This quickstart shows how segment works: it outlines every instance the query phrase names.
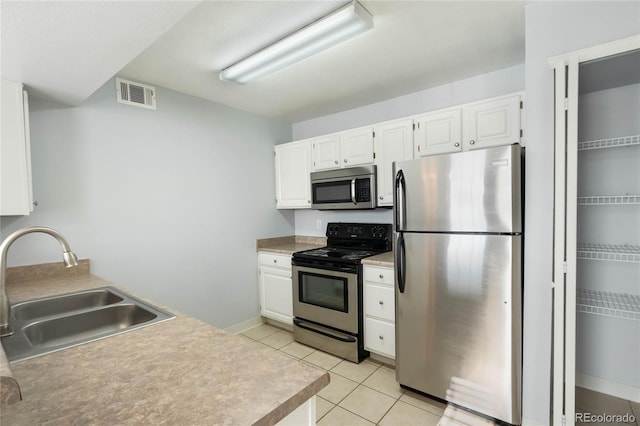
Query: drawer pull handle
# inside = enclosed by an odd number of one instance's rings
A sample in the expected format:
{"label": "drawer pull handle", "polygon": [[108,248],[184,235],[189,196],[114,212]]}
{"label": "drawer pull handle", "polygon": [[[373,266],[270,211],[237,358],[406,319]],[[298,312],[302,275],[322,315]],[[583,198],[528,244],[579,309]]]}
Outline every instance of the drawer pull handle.
{"label": "drawer pull handle", "polygon": [[383,279],[384,277],[383,273],[382,275],[381,273],[379,276],[380,279]]}
{"label": "drawer pull handle", "polygon": [[273,262],[276,263],[277,263],[277,259],[274,259]]}
{"label": "drawer pull handle", "polygon": [[383,335],[379,335],[379,339],[382,340],[384,339]]}
{"label": "drawer pull handle", "polygon": [[384,303],[383,300],[380,300],[379,303],[381,305],[385,304]]}

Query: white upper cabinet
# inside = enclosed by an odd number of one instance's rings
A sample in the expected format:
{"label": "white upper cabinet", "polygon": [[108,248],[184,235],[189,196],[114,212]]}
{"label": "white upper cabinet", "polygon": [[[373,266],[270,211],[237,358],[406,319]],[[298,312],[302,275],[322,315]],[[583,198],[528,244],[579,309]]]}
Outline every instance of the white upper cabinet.
{"label": "white upper cabinet", "polygon": [[313,170],[317,171],[322,170],[333,169],[341,167],[340,152],[340,134],[332,134],[312,139]]}
{"label": "white upper cabinet", "polygon": [[508,96],[477,102],[445,110],[436,111],[414,117],[416,123],[415,132],[415,158],[430,155],[447,153],[484,148],[501,145],[508,145],[521,142],[521,110],[520,95],[510,95]]}
{"label": "white upper cabinet", "polygon": [[375,161],[373,157],[374,149],[373,127],[364,127],[347,131],[341,133],[341,154],[343,167],[348,167],[366,164],[371,164]]}
{"label": "white upper cabinet", "polygon": [[413,159],[413,118],[392,121],[379,124],[374,127],[374,141],[375,163],[377,167],[377,191],[378,195],[377,206],[393,206],[393,176],[392,165],[394,161]]}
{"label": "white upper cabinet", "polygon": [[315,171],[341,168],[373,163],[373,131],[371,127],[365,127],[323,136],[312,139],[313,155],[313,170]]}
{"label": "white upper cabinet", "polygon": [[462,146],[462,108],[456,108],[443,111],[438,111],[414,117],[415,127],[415,158],[423,156],[460,151]]}
{"label": "white upper cabinet", "polygon": [[507,145],[520,142],[521,136],[520,115],[521,103],[519,94],[470,104],[463,108],[463,143],[465,149],[477,149],[501,145]]}
{"label": "white upper cabinet", "polygon": [[278,208],[311,208],[309,173],[313,171],[336,169],[374,163],[377,167],[377,207],[393,206],[393,162],[426,156],[504,145],[508,145],[521,142],[521,94],[512,94],[404,118],[281,145],[276,146],[276,179]]}
{"label": "white upper cabinet", "polygon": [[23,89],[23,84],[3,79],[0,84],[1,96],[1,109],[0,158],[0,215],[28,215],[33,209],[33,196],[32,191],[28,103],[27,93]]}
{"label": "white upper cabinet", "polygon": [[276,191],[276,202],[277,208],[311,208],[310,182],[311,162],[311,140],[303,140],[275,146],[275,169]]}

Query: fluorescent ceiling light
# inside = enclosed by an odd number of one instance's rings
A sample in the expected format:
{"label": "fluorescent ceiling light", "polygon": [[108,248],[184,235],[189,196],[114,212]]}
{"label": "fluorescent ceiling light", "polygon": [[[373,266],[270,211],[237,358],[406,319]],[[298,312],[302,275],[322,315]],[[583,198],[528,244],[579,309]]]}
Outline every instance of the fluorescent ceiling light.
{"label": "fluorescent ceiling light", "polygon": [[371,15],[355,0],[348,4],[253,54],[222,70],[219,75],[220,79],[231,81],[241,84],[274,72],[284,67],[342,42],[374,27]]}

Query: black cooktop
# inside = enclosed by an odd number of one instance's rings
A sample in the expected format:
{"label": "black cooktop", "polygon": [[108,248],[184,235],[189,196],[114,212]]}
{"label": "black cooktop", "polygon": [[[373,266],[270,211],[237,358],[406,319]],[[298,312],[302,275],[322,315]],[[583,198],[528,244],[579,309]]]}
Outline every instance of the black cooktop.
{"label": "black cooktop", "polygon": [[326,232],[327,240],[327,247],[297,252],[292,255],[295,260],[303,260],[324,261],[328,263],[344,263],[359,264],[362,259],[371,256],[391,250],[392,226],[388,224],[346,223],[328,223]]}

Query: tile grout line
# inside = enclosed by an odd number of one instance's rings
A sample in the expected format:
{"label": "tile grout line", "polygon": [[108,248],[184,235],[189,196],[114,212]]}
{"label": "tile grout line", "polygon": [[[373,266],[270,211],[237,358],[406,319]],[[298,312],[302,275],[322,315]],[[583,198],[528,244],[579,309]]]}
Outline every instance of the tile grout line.
{"label": "tile grout line", "polygon": [[[283,355],[288,356],[315,368],[320,369],[326,372],[335,374],[347,380],[357,383],[357,385],[342,398],[338,403],[334,403],[319,396],[316,397],[323,399],[334,406],[316,421],[319,421],[327,415],[337,407],[338,407],[368,422],[373,423],[368,419],[340,405],[344,400],[361,386],[395,400],[391,406],[374,425],[378,425],[391,410],[399,402],[401,397],[406,393],[404,389],[401,389],[401,394],[397,398],[363,383],[382,367],[386,364],[373,361],[370,363],[377,367],[359,382],[334,371],[331,370],[345,360],[343,358],[329,369],[319,366],[304,360],[305,358],[318,351],[317,349],[301,358],[295,356],[281,350],[292,342],[290,342],[277,349],[261,341],[281,331],[291,333],[287,330],[277,330],[258,340],[249,336],[239,333],[248,338],[269,348],[282,353]],[[411,406],[427,413],[437,415],[430,411],[410,403],[407,403]],[[630,407],[632,413],[634,407]]]}

